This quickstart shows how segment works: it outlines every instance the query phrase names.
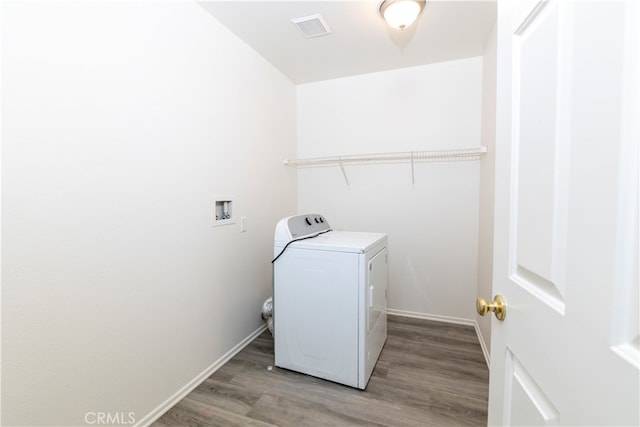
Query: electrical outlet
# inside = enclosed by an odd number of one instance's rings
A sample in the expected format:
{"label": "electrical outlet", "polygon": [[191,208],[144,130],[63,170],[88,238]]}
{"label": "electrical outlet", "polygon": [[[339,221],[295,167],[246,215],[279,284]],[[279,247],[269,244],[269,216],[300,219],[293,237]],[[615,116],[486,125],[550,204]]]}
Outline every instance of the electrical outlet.
{"label": "electrical outlet", "polygon": [[240,216],[240,232],[246,232],[246,216],[242,216],[241,218]]}

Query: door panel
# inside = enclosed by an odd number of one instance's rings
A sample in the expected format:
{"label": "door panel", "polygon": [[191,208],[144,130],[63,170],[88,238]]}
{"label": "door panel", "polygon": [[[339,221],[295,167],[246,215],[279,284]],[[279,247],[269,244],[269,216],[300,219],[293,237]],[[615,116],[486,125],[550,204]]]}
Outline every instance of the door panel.
{"label": "door panel", "polygon": [[522,196],[514,199],[517,209],[517,264],[521,269],[534,272],[546,281],[552,281],[552,256],[554,223],[555,155],[556,147],[561,142],[556,139],[556,109],[558,60],[557,55],[558,21],[556,7],[541,6],[535,9],[531,18],[517,32],[514,41],[514,155],[518,160],[515,179],[518,187],[517,195]]}
{"label": "door panel", "polygon": [[513,169],[513,182],[517,189],[512,200],[515,224],[511,234],[515,240],[513,250],[516,259],[511,268],[513,280],[559,312],[564,313],[564,273],[568,168],[567,149],[569,145],[569,135],[566,130],[568,97],[567,76],[562,72],[570,68],[569,56],[561,53],[569,50],[568,41],[561,36],[569,32],[567,19],[560,21],[561,8],[559,4],[545,2],[537,5],[514,34],[513,42],[513,154],[516,165]]}
{"label": "door panel", "polygon": [[506,362],[506,375],[508,392],[505,407],[505,424],[511,426],[550,426],[557,425],[558,417],[558,411],[548,397],[541,388],[512,353],[508,351]]}

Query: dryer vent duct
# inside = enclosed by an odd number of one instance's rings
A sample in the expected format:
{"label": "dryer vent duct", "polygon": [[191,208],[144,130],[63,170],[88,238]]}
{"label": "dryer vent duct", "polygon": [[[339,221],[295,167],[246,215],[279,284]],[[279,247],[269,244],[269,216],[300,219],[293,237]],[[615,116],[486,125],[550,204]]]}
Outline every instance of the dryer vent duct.
{"label": "dryer vent duct", "polygon": [[274,332],[273,329],[273,301],[272,297],[268,297],[263,304],[262,309],[261,316],[263,320],[267,323],[267,326],[272,336]]}
{"label": "dryer vent duct", "polygon": [[326,35],[331,33],[331,31],[326,23],[320,14],[315,14],[309,16],[292,19],[291,18],[291,22],[295,24],[304,36],[306,38],[311,38]]}

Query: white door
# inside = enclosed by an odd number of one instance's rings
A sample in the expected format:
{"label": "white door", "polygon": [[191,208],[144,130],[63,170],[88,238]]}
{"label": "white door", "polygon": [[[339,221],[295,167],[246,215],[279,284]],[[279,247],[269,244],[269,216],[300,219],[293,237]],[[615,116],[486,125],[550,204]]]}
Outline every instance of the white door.
{"label": "white door", "polygon": [[635,1],[550,1],[506,0],[498,3],[498,64],[494,294],[502,294],[507,304],[505,321],[492,320],[491,368],[489,411],[489,425],[640,425],[639,405],[638,266],[638,49],[638,6]]}

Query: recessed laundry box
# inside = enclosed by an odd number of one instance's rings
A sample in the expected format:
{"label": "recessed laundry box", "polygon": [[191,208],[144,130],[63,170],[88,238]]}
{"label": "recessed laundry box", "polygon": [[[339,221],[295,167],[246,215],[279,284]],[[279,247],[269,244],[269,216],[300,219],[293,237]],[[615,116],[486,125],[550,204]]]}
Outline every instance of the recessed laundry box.
{"label": "recessed laundry box", "polygon": [[276,226],[274,242],[274,285],[273,306],[275,365],[281,367],[361,389],[365,389],[387,337],[387,235],[382,233],[332,231],[323,215],[309,214],[283,218]]}

